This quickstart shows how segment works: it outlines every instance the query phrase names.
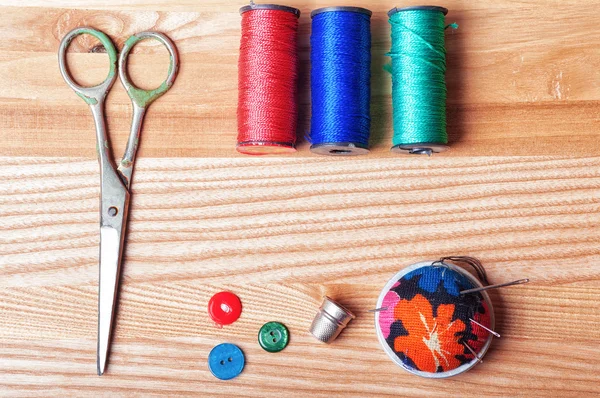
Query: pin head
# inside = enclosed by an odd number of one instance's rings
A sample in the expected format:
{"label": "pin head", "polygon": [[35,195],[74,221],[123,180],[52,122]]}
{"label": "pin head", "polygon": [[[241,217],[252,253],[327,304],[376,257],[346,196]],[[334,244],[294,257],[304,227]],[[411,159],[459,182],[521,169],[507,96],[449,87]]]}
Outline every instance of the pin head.
{"label": "pin head", "polygon": [[401,271],[390,280],[381,292],[376,308],[384,309],[375,313],[376,330],[382,347],[394,362],[413,374],[430,378],[444,378],[458,374],[471,369],[483,356],[491,343],[492,335],[479,324],[493,330],[494,320],[492,304],[486,292],[481,292],[471,295],[460,295],[461,290],[482,286],[476,278],[465,270],[452,264],[438,263],[434,265],[430,261],[415,264]]}

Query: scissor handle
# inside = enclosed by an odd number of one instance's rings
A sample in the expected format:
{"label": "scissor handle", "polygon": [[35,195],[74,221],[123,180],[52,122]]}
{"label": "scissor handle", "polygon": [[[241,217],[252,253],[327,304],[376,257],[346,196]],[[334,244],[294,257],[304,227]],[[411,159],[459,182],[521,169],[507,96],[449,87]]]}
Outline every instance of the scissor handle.
{"label": "scissor handle", "polygon": [[[179,67],[179,57],[174,43],[164,34],[157,32],[146,31],[132,35],[125,43],[123,48],[119,57],[119,76],[123,85],[134,104],[141,108],[145,108],[158,98],[167,92],[173,84],[177,75]],[[127,70],[127,61],[129,53],[136,44],[141,41],[150,38],[155,39],[162,43],[167,49],[170,55],[170,62],[167,79],[158,87],[150,90],[140,89],[133,84],[129,78]]]}
{"label": "scissor handle", "polygon": [[[95,105],[103,101],[107,93],[110,89],[116,79],[117,59],[117,52],[112,42],[108,36],[102,32],[89,27],[80,27],[71,31],[62,39],[59,49],[59,66],[61,74],[66,82],[84,101],[90,105]],[[83,34],[88,34],[97,38],[103,45],[109,57],[110,66],[108,74],[104,82],[92,87],[84,87],[77,84],[72,77],[69,71],[66,58],[67,49],[72,40],[76,37]]]}

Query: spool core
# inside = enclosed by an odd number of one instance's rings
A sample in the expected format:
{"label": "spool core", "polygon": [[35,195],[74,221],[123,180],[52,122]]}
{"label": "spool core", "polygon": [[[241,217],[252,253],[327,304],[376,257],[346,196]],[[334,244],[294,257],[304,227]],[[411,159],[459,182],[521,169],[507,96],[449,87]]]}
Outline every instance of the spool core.
{"label": "spool core", "polygon": [[237,151],[243,154],[254,155],[282,154],[287,154],[296,152],[295,144],[290,143],[272,142],[264,141],[247,141],[238,143],[236,147]]}
{"label": "spool core", "polygon": [[314,10],[311,13],[311,19],[315,17],[316,15],[327,12],[351,12],[362,13],[371,17],[372,15],[372,11],[361,7],[345,6],[333,6],[331,7],[325,7]]}
{"label": "spool core", "polygon": [[387,14],[388,16],[389,17],[398,12],[409,11],[417,10],[436,11],[441,12],[445,15],[447,15],[448,11],[448,9],[443,7],[437,6],[408,6],[410,7],[405,7],[399,8],[395,7],[389,10]]}
{"label": "spool core", "polygon": [[325,144],[315,144],[310,147],[311,152],[317,154],[321,155],[340,156],[352,156],[368,154],[370,149],[353,143],[327,143]]}
{"label": "spool core", "polygon": [[244,14],[246,12],[254,10],[277,10],[282,11],[289,12],[299,17],[300,15],[300,10],[296,8],[287,6],[272,4],[252,4],[241,7],[239,11],[240,15]]}
{"label": "spool core", "polygon": [[446,151],[449,147],[448,145],[437,143],[419,143],[415,144],[400,144],[396,145],[391,148],[391,152],[396,153],[406,154],[413,155],[426,155],[430,156],[435,153],[440,153]]}

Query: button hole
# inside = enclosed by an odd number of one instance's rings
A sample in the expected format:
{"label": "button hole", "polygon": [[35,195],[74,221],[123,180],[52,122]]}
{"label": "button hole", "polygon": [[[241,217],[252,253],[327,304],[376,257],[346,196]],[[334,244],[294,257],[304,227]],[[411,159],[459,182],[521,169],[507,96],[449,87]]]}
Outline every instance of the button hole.
{"label": "button hole", "polygon": [[222,303],[220,306],[221,310],[227,314],[232,312],[232,308],[225,303]]}
{"label": "button hole", "polygon": [[277,339],[275,338],[274,337],[273,342],[277,342]]}
{"label": "button hole", "polygon": [[274,336],[274,332],[272,330],[270,333],[271,336]]}
{"label": "button hole", "polygon": [[230,356],[228,359],[229,362],[232,362],[232,358]]}
{"label": "button hole", "polygon": [[221,365],[224,365],[225,363],[224,359],[223,361],[222,359],[220,362]]}

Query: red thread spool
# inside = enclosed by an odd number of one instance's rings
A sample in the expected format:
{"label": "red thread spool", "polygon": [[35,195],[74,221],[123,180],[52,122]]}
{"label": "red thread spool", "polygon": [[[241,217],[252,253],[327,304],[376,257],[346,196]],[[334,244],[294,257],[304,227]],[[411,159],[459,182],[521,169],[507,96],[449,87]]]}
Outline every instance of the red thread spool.
{"label": "red thread spool", "polygon": [[246,6],[239,9],[242,16],[242,34],[240,46],[238,92],[238,139],[237,150],[241,153],[255,155],[290,153],[295,152],[297,113],[297,90],[298,68],[297,37],[299,10],[291,7],[267,4]]}

